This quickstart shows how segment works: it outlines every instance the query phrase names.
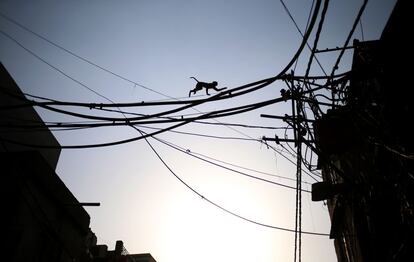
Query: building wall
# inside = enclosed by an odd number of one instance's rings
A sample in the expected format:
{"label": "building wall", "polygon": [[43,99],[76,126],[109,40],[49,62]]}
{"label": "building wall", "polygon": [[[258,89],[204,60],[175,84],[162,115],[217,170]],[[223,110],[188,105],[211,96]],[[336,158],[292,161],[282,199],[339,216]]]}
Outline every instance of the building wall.
{"label": "building wall", "polygon": [[[10,152],[34,150],[34,148],[22,145],[25,144],[36,144],[54,147],[50,149],[35,148],[37,151],[41,153],[52,168],[56,169],[57,163],[59,158],[60,152],[59,144],[53,135],[44,125],[43,121],[37,113],[32,107],[14,108],[9,107],[24,104],[24,96],[13,79],[1,63],[0,66],[0,152]],[[31,131],[14,128],[12,127],[16,125],[21,126],[34,125],[32,124],[43,126],[43,128],[39,128],[39,130],[31,130]],[[10,108],[6,110],[6,106]]]}
{"label": "building wall", "polygon": [[6,261],[80,261],[87,249],[87,243],[88,237],[91,233],[89,227],[90,217],[48,164],[40,153],[33,151],[29,152],[14,152],[0,153],[0,164],[2,168],[2,180],[1,187],[2,199],[6,200],[2,215],[5,222],[2,226],[7,225],[4,231],[7,240],[6,249]]}
{"label": "building wall", "polygon": [[407,46],[404,28],[408,19],[408,1],[398,1],[380,40],[367,42],[354,42],[354,54],[351,80],[347,95],[347,102],[345,106],[330,111],[314,126],[319,148],[324,156],[321,166],[324,182],[314,187],[313,194],[319,198],[324,195],[327,201],[332,223],[330,237],[335,239],[335,246],[339,262],[392,261],[414,261],[414,183],[413,130],[411,121],[414,112],[412,98],[409,94],[412,90],[411,85],[407,86],[408,67],[400,68],[400,62],[413,55],[412,48]]}
{"label": "building wall", "polygon": [[[48,130],[39,116],[31,106],[20,107],[28,103],[23,94],[4,67],[0,63],[0,170],[1,178],[0,189],[2,208],[1,220],[2,224],[2,237],[5,241],[2,254],[1,261],[23,261],[90,262],[94,261],[119,262],[156,262],[150,254],[125,255],[122,241],[118,241],[116,250],[108,251],[106,246],[102,245],[96,246],[97,239],[94,233],[89,229],[90,219],[88,214],[79,202],[61,180],[55,172],[60,153],[60,146],[52,133]],[[24,128],[29,125],[38,125],[38,130]],[[51,148],[46,148],[29,146],[34,144]]]}

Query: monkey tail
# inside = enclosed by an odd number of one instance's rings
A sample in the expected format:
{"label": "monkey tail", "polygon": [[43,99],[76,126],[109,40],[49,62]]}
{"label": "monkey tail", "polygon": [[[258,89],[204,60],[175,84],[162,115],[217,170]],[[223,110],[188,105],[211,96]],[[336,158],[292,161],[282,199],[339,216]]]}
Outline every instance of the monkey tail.
{"label": "monkey tail", "polygon": [[189,77],[191,78],[198,82],[200,82],[194,77]]}

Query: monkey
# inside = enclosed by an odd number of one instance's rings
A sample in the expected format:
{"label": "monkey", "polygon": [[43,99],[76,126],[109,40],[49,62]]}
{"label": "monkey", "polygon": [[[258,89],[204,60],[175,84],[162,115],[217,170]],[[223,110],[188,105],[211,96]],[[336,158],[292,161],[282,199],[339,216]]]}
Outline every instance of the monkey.
{"label": "monkey", "polygon": [[194,79],[197,83],[194,89],[190,90],[189,93],[189,98],[191,95],[191,93],[196,94],[196,92],[205,88],[206,92],[207,95],[211,95],[208,92],[209,89],[212,89],[216,91],[221,91],[227,88],[228,87],[221,88],[217,88],[218,82],[216,81],[214,81],[210,83],[202,82],[198,81],[195,77],[189,77]]}

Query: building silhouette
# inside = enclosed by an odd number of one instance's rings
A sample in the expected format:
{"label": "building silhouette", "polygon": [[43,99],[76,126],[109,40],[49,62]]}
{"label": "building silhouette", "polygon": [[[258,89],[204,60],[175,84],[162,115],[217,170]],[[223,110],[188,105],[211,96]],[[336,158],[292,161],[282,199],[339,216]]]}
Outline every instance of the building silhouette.
{"label": "building silhouette", "polygon": [[313,184],[312,195],[314,201],[326,200],[332,222],[330,236],[334,239],[338,261],[414,261],[414,179],[413,130],[411,121],[413,116],[412,85],[409,80],[410,74],[408,64],[412,55],[412,47],[408,41],[409,9],[408,1],[398,1],[379,40],[364,42],[354,41],[354,51],[351,80],[346,97],[346,105],[329,110],[314,126],[318,149],[321,153],[318,164],[322,169],[323,182]]}
{"label": "building silhouette", "polygon": [[139,254],[129,254],[129,253],[124,246],[122,241],[118,240],[116,243],[114,250],[108,250],[107,245],[97,245],[92,248],[91,252],[94,258],[93,261],[96,262],[156,262],[154,258],[149,253]]}
{"label": "building silhouette", "polygon": [[[55,172],[60,153],[60,145],[33,108],[28,106],[23,94],[5,68],[0,63],[0,155],[1,177],[0,190],[2,202],[2,236],[4,240],[3,244],[2,261],[50,261],[67,262],[71,261],[90,262],[98,261],[103,262],[156,262],[150,254],[140,254],[132,255],[125,252],[122,241],[118,241],[116,249],[112,251],[105,250],[103,245],[97,245],[97,238],[90,228],[90,217],[83,206],[91,203],[80,203],[65,185]],[[45,146],[50,148],[32,148],[30,144]],[[37,125],[36,129],[24,129],[31,125]]]}

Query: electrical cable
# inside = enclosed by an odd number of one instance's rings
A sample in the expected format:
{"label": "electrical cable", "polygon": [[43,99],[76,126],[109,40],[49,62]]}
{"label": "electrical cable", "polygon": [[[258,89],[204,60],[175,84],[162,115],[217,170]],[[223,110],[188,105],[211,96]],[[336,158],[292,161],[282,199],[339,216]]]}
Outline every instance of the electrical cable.
{"label": "electrical cable", "polygon": [[203,121],[194,121],[191,123],[210,125],[216,125],[229,126],[233,126],[246,128],[259,129],[264,129],[275,130],[284,129],[284,127],[276,127],[264,126],[250,125],[235,123],[228,123],[224,122],[220,123],[215,123]]}
{"label": "electrical cable", "polygon": [[[137,124],[137,120],[143,120],[151,118],[160,117],[172,113],[186,109],[193,105],[187,105],[182,107],[164,111],[150,115],[145,115],[141,117],[119,118],[109,117],[105,117],[93,115],[88,115],[60,109],[42,104],[35,103],[34,105],[52,111],[59,113],[68,115],[80,118],[96,120],[117,121],[127,122]],[[282,97],[265,101],[264,101],[242,106],[213,111],[207,114],[198,117],[190,118],[186,118],[187,120],[192,119],[197,120],[195,119],[201,118],[206,119],[202,116],[213,114],[221,114],[221,116],[215,116],[218,117],[226,116],[229,111],[231,116],[232,115],[231,111],[235,111],[245,109],[251,107],[255,109],[271,104],[283,101]],[[182,119],[167,119],[169,120],[149,121],[152,123],[164,123],[182,121]],[[138,123],[150,123],[141,121]],[[22,99],[21,97],[15,96],[18,99]],[[6,90],[0,90],[4,92]]]}
{"label": "electrical cable", "polygon": [[[92,62],[91,61],[80,56],[56,43],[37,33],[25,26],[12,19],[5,15],[1,13],[0,14],[4,19],[5,19],[12,23],[42,39],[47,42],[60,49],[83,61],[88,63],[104,71],[124,80],[134,84],[134,86],[139,86],[146,89],[166,97],[171,98],[175,100],[180,100],[176,98],[173,98],[162,93],[149,88],[124,77],[109,70]],[[227,127],[238,133],[245,135],[244,133],[231,127]],[[220,121],[216,120],[215,121],[219,123],[219,122]],[[308,21],[310,18],[310,13],[309,16]],[[195,110],[199,112],[197,109],[193,109]]]}
{"label": "electrical cable", "polygon": [[[302,42],[296,53],[292,59],[288,64],[277,76],[247,84],[228,90],[210,97],[210,98],[199,100],[192,100],[193,106],[212,100],[219,100],[241,95],[251,92],[266,86],[270,84],[276,80],[285,73],[299,56],[310,34],[315,22],[319,8],[321,0],[318,0],[315,10],[314,14],[311,21],[309,30],[305,34]],[[21,44],[15,39],[8,34],[4,33],[10,39],[34,56],[50,66],[65,76],[88,89],[95,92],[88,87],[82,83],[71,77],[56,67],[52,65]],[[167,104],[188,104],[188,101],[171,101]],[[110,106],[105,104],[101,103],[100,106],[104,107]],[[112,106],[120,107],[124,105],[119,105],[115,106],[114,103],[110,105]],[[144,105],[147,103],[133,103],[136,105],[140,104]],[[248,90],[243,90],[250,87],[254,87]],[[234,92],[239,91],[238,94]]]}
{"label": "electrical cable", "polygon": [[330,75],[332,77],[335,73],[335,72],[338,68],[338,66],[340,62],[345,51],[345,49],[348,45],[351,38],[354,32],[363,13],[368,2],[368,0],[364,0],[364,1],[358,13],[351,30],[350,31],[343,46],[337,59],[333,67],[333,69]]}
{"label": "electrical cable", "polygon": [[[287,13],[294,24],[296,28],[302,37],[303,38],[304,38],[304,34],[303,34],[295,20],[289,10],[285,4],[283,0],[280,0],[281,4],[283,5],[284,9]],[[327,75],[326,71],[324,69],[321,64],[319,60],[315,57],[315,59],[317,62],[320,68],[325,75]],[[312,50],[310,46],[307,42],[307,38],[306,40],[306,44],[309,50]],[[319,4],[320,6],[320,0],[317,4],[317,5]],[[319,13],[319,5],[317,9]],[[313,28],[313,25],[312,26]]]}
{"label": "electrical cable", "polygon": [[321,16],[314,40],[313,47],[311,50],[311,52],[307,67],[305,75],[305,79],[308,77],[311,67],[313,59],[315,57],[315,53],[319,39],[322,29],[326,15],[329,4],[329,0],[325,0],[321,14]]}
{"label": "electrical cable", "polygon": [[[318,0],[315,7],[315,11],[312,17],[310,24],[309,29],[305,34],[302,42],[296,53],[289,63],[286,66],[277,76],[241,86],[229,90],[215,95],[207,99],[201,101],[197,101],[192,104],[192,106],[185,106],[178,109],[174,109],[171,111],[166,111],[169,113],[176,112],[205,102],[210,101],[214,99],[223,99],[223,95],[230,94],[226,97],[232,97],[241,95],[247,93],[252,92],[270,84],[283,75],[299,56],[302,51],[304,46],[307,42],[307,40],[315,23],[319,9],[321,0]],[[16,41],[13,37],[12,39],[20,46],[22,47],[30,53],[41,59],[43,61],[50,65],[47,61],[44,60],[39,57]],[[163,112],[153,115],[156,117],[167,113]],[[58,69],[58,71],[62,72],[63,74],[71,79],[71,77],[66,74]],[[248,90],[243,90],[249,87],[253,87]],[[9,34],[3,33],[10,38]],[[51,65],[56,71],[57,68]],[[86,88],[90,89],[90,88],[82,84]],[[112,100],[103,97],[109,101]],[[112,105],[118,107],[118,105]],[[238,93],[233,93],[238,91]]]}
{"label": "electrical cable", "polygon": [[[215,117],[222,117],[231,115],[238,114],[250,111],[281,101],[281,97],[276,99],[274,99],[250,106],[243,106],[236,108],[238,111],[234,111],[235,108],[230,109],[230,112],[220,110],[218,111],[223,111],[221,115],[212,115],[212,113],[208,113],[198,117],[183,120],[179,123],[154,132],[148,135],[149,136],[156,135],[189,123],[194,120],[210,118]],[[70,145],[65,145],[58,147],[64,149],[75,149],[94,148],[111,146],[118,145],[135,141],[145,138],[146,137],[135,137],[127,139],[110,142],[94,144]],[[25,143],[2,138],[5,141],[11,143],[32,147],[39,148],[56,148],[55,146],[35,144],[33,143]],[[132,126],[138,123],[129,123],[129,126]]]}
{"label": "electrical cable", "polygon": [[[196,155],[189,151],[183,149],[170,142],[168,142],[164,140],[153,136],[152,138],[163,144],[168,146],[176,150],[191,156],[195,158],[205,162],[224,169],[244,176],[264,182],[295,190],[295,187],[280,183],[269,180],[255,176],[236,170],[216,163],[202,157]],[[311,192],[307,190],[303,190],[304,192],[311,193]],[[141,132],[145,134],[146,133],[141,130]]]}
{"label": "electrical cable", "polygon": [[[225,97],[221,97],[221,93],[214,95],[209,98],[205,99],[188,101],[173,101],[161,103],[147,103],[143,102],[139,103],[126,103],[117,104],[112,101],[108,98],[100,94],[85,84],[74,78],[55,66],[51,64],[41,57],[23,45],[14,38],[5,32],[0,29],[0,33],[1,33],[22,48],[30,54],[53,69],[69,79],[99,96],[111,102],[110,104],[101,103],[97,105],[93,105],[89,104],[89,108],[97,106],[98,107],[116,107],[145,105],[155,105],[178,104],[187,104],[187,105],[164,112],[159,113],[154,115],[153,117],[161,116],[166,114],[178,112],[215,99],[223,99],[232,97],[240,95],[254,91],[258,89],[266,86],[271,83],[264,80],[262,80],[239,87],[231,90],[241,90],[249,87],[256,86],[251,90],[247,90],[239,92],[239,94],[233,94]],[[31,104],[38,106],[54,111],[58,111],[58,109],[54,109],[46,104],[54,104],[58,102],[43,102],[39,103]],[[85,103],[77,103],[77,106],[85,105]],[[61,105],[67,105],[64,101]],[[147,116],[143,118],[148,118],[153,116]],[[229,95],[230,90],[226,91]],[[275,78],[272,82],[276,80]],[[30,101],[33,103],[35,101]],[[92,119],[94,119],[91,115]]]}
{"label": "electrical cable", "polygon": [[[271,225],[262,223],[245,217],[237,214],[234,212],[227,209],[206,197],[200,193],[188,184],[179,176],[175,173],[172,169],[163,159],[153,146],[148,140],[145,135],[141,133],[141,137],[145,137],[145,141],[157,157],[169,171],[172,175],[188,189],[198,196],[212,205],[227,213],[245,221],[261,226],[278,230],[289,232],[295,232],[293,229],[285,228]],[[303,231],[302,233],[304,234],[322,236],[329,236],[329,234],[316,232]],[[138,128],[137,131],[141,132]]]}
{"label": "electrical cable", "polygon": [[[315,3],[315,0],[312,0],[311,8],[310,8],[306,24],[305,31],[306,31],[309,25],[310,20],[312,13],[313,8]],[[299,59],[297,59],[294,66],[293,71],[294,72],[295,72],[299,61]]]}
{"label": "electrical cable", "polygon": [[364,36],[364,32],[362,22],[362,16],[359,21],[360,28],[362,41],[365,41]]}
{"label": "electrical cable", "polygon": [[[294,232],[294,230],[281,228],[263,224],[243,217],[232,212],[216,204],[203,196],[199,193],[193,189],[176,175],[168,165],[163,161],[161,157],[148,141],[147,137],[151,136],[155,139],[155,132],[151,134],[143,135],[139,129],[132,125],[131,126],[135,129],[141,133],[140,139],[145,139],[148,144],[160,160],[174,176],[188,188],[201,197],[210,203],[226,212],[249,222],[268,227],[282,230],[287,231]],[[233,89],[235,91],[243,90],[244,88],[254,86],[253,90],[245,90],[236,94],[239,95],[246,93],[246,91],[251,92],[260,88],[268,85],[277,79],[276,77],[268,79],[262,80],[260,81],[264,81],[257,85],[251,85],[249,84]],[[243,111],[248,110],[248,111],[256,109],[255,104],[239,107],[222,110],[215,111],[215,112],[226,113],[241,113],[239,112],[230,112],[238,110]],[[164,132],[182,125],[188,123],[187,121],[193,122],[194,121],[186,120],[170,128],[159,130]],[[328,234],[317,233],[311,232],[302,232],[307,234],[320,235],[327,236]],[[208,113],[201,116],[200,119],[206,119],[201,117],[206,116],[211,117],[209,116],[213,113]],[[308,42],[304,41],[299,49],[303,49],[303,44]],[[223,94],[218,94],[217,97],[219,98],[223,96]],[[297,56],[294,60],[293,58],[292,61],[297,61]],[[110,101],[110,98],[102,97]],[[310,35],[311,29],[308,31]],[[282,75],[283,69],[282,72],[278,75]],[[301,51],[298,50],[299,55]],[[215,118],[216,116],[210,116]],[[312,25],[310,28],[314,27]],[[310,36],[308,35],[306,39]],[[319,9],[319,7],[317,8],[314,9]],[[305,35],[303,38],[305,39]],[[314,16],[315,19],[315,13]]]}
{"label": "electrical cable", "polygon": [[0,30],[1,35],[2,34],[10,40],[12,41],[30,54],[50,67],[64,76],[75,82],[98,96],[107,100],[110,101],[110,99],[100,94],[94,90],[78,80],[67,74],[60,69],[56,67],[29,49],[27,48],[19,42],[14,38],[2,30]]}
{"label": "electrical cable", "polygon": [[142,88],[160,95],[172,99],[176,99],[150,88],[131,80],[112,71],[93,62],[92,61],[85,58],[56,43],[41,35],[35,32],[26,26],[9,17],[3,13],[0,12],[0,16],[4,18],[6,20],[26,31],[36,36],[41,39],[71,55],[87,63],[108,73],[116,77],[133,84]]}
{"label": "electrical cable", "polygon": [[[169,130],[168,132],[186,135],[201,137],[217,139],[228,140],[248,141],[261,142],[261,140],[252,138],[236,137],[221,136],[211,135],[204,134],[191,132],[187,132],[175,130]],[[141,128],[144,128],[156,130],[160,130],[163,128],[149,127],[150,126],[134,125]]]}

